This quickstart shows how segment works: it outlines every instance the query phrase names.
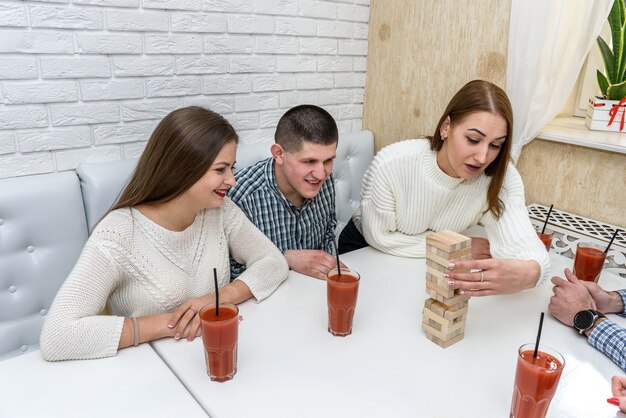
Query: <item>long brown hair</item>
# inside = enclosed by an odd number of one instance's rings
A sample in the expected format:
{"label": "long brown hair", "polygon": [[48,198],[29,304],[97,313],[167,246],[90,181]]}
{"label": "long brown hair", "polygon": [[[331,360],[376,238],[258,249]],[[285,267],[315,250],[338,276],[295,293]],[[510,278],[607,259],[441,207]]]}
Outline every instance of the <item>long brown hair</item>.
{"label": "long brown hair", "polygon": [[482,80],[473,80],[462,87],[450,101],[438,124],[433,136],[429,138],[432,150],[437,152],[443,147],[443,141],[441,137],[441,127],[447,117],[450,117],[450,125],[460,122],[470,114],[477,112],[488,112],[502,116],[507,123],[507,131],[506,138],[496,158],[485,170],[486,175],[492,177],[487,194],[488,209],[496,218],[500,217],[505,209],[503,202],[499,199],[499,195],[510,158],[513,126],[513,114],[512,107],[507,95],[501,88],[490,82]]}
{"label": "long brown hair", "polygon": [[175,110],[166,116],[158,125],[152,134],[127,185],[116,202],[107,213],[120,208],[129,207],[144,203],[158,204],[168,202],[185,192],[205,174],[224,145],[231,141],[238,142],[238,137],[234,129],[227,120],[220,115],[210,110],[195,106]]}

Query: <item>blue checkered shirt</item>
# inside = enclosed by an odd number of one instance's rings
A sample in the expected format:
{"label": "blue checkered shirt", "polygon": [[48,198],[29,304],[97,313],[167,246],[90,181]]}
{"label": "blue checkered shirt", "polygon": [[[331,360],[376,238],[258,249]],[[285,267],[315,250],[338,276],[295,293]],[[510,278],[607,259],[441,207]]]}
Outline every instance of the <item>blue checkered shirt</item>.
{"label": "blue checkered shirt", "polygon": [[[335,208],[335,190],[332,175],[325,181],[318,195],[312,199],[306,199],[300,209],[294,206],[283,194],[278,188],[274,171],[274,161],[272,157],[261,161],[236,173],[236,184],[229,192],[229,196],[242,210],[247,216],[283,253],[287,250],[312,249],[323,250],[333,255],[333,241],[337,222]],[[231,278],[235,278],[245,270],[245,267],[231,260]]]}
{"label": "blue checkered shirt", "polygon": [[[626,329],[609,320],[604,320],[595,327],[590,334],[588,340],[589,344],[596,348],[609,357],[626,372]],[[626,317],[626,289],[617,291],[624,302],[624,312],[617,314]]]}

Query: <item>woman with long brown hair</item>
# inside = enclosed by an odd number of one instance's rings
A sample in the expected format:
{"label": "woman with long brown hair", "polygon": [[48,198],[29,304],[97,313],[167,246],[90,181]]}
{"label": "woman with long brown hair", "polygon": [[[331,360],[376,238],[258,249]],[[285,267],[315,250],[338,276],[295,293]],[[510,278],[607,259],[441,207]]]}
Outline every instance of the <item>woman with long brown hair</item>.
{"label": "woman with long brown hair", "polygon": [[[490,82],[475,79],[462,87],[451,100],[442,116],[432,137],[397,142],[384,148],[378,153],[364,177],[360,204],[352,220],[341,234],[339,246],[342,253],[368,244],[384,252],[405,257],[425,257],[425,237],[429,232],[447,230],[462,232],[480,222],[485,228],[488,238],[472,238],[472,261],[458,262],[449,275],[449,282],[467,295],[476,296],[512,293],[535,286],[545,281],[549,272],[549,259],[530,222],[524,200],[524,190],[521,178],[514,166],[509,163],[513,122],[513,115],[510,102],[504,91]],[[460,269],[475,269],[480,271],[461,274]]]}
{"label": "woman with long brown hair", "polygon": [[[220,115],[199,107],[187,107],[172,112],[161,121],[153,133],[128,184],[118,200],[97,225],[85,246],[77,263],[55,298],[43,328],[41,338],[41,351],[46,360],[85,359],[112,356],[121,348],[165,337],[193,339],[200,331],[199,308],[214,300],[214,268],[217,272],[220,301],[239,303],[253,297],[259,301],[270,295],[287,276],[287,264],[278,249],[246,217],[236,205],[225,196],[235,181],[233,174],[238,137],[231,125]],[[229,256],[248,267],[246,271],[231,283]],[[103,315],[106,306],[112,315]]]}

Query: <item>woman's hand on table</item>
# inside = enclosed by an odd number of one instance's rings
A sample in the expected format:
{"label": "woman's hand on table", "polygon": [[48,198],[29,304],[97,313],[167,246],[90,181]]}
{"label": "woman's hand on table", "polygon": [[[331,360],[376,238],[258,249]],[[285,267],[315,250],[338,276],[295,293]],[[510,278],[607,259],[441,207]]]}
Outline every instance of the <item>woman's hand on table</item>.
{"label": "woman's hand on table", "polygon": [[[449,285],[461,289],[461,294],[472,296],[482,296],[508,294],[515,293],[535,286],[540,274],[540,266],[535,260],[491,259],[483,260],[476,260],[456,261],[450,264],[450,272],[448,276]],[[470,269],[479,270],[475,272],[469,272]]]}
{"label": "woman's hand on table", "polygon": [[584,285],[576,277],[569,269],[565,269],[564,273],[567,280],[554,276],[551,280],[554,285],[553,290],[554,295],[550,298],[550,302],[548,307],[551,314],[559,321],[569,326],[573,325],[573,319],[577,312],[588,309],[596,309],[596,305],[592,296]]}
{"label": "woman's hand on table", "polygon": [[492,258],[490,251],[490,245],[488,240],[484,238],[478,237],[471,237],[471,243],[472,259],[475,260],[489,259]]}
{"label": "woman's hand on table", "polygon": [[201,330],[199,314],[200,309],[211,301],[212,294],[207,296],[192,298],[188,300],[173,311],[169,318],[168,324],[167,325],[169,329],[172,329],[172,336],[176,339],[187,338],[190,342],[197,336],[199,336]]}
{"label": "woman's hand on table", "polygon": [[[204,306],[215,301],[215,294],[212,293],[204,296],[192,298],[188,300],[173,311],[168,320],[167,327],[172,330],[172,336],[176,339],[187,338],[190,342],[196,337],[201,335],[201,323],[199,315],[200,309]],[[248,286],[241,280],[238,279],[219,289],[220,303],[227,302],[235,305],[247,300],[253,296]]]}
{"label": "woman's hand on table", "polygon": [[619,401],[619,407],[620,411],[626,413],[626,376],[619,376],[617,375],[612,377],[611,384],[612,382],[612,391],[613,397]]}

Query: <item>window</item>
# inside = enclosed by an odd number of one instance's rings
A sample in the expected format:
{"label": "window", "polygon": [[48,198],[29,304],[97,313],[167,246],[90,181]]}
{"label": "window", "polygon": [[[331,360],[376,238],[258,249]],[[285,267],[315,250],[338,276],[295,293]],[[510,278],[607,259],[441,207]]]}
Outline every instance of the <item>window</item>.
{"label": "window", "polygon": [[[599,94],[599,88],[597,84],[596,69],[604,71],[604,67],[599,49],[596,42],[595,42],[586,59],[576,84],[575,84],[570,98],[566,103],[560,113],[560,116],[568,116],[585,117],[589,98]],[[610,44],[611,40],[610,28],[607,21],[600,35]]]}

